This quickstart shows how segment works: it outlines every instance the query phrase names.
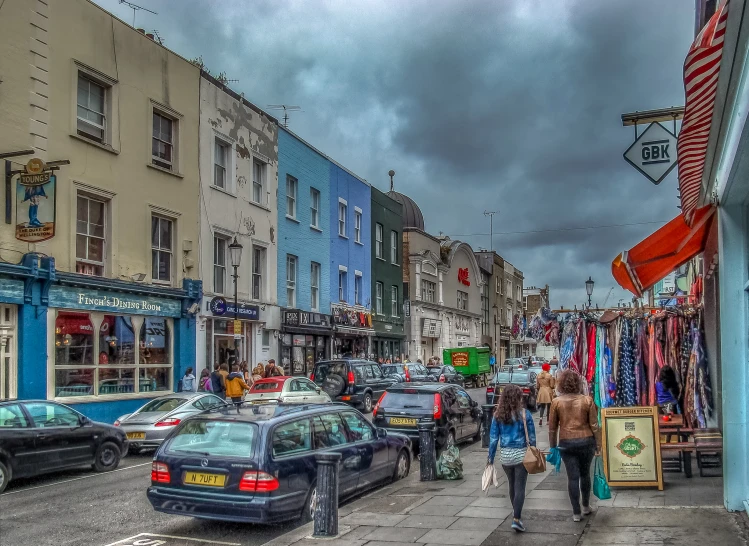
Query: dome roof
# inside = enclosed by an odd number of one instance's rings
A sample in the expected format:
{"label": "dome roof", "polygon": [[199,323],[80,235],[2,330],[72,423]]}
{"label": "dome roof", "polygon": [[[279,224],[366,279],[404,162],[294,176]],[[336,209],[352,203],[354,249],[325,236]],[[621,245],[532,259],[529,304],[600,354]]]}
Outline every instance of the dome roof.
{"label": "dome roof", "polygon": [[405,195],[392,190],[387,193],[388,196],[401,204],[403,208],[403,222],[404,228],[415,228],[424,231],[424,219],[421,211],[417,204],[412,199]]}

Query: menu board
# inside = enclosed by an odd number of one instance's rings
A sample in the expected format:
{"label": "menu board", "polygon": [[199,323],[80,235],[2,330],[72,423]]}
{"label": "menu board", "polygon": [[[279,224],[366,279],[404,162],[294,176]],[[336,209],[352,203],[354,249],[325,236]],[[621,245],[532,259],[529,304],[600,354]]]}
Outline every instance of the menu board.
{"label": "menu board", "polygon": [[469,364],[469,356],[468,352],[455,352],[451,354],[452,364],[455,367],[467,367]]}
{"label": "menu board", "polygon": [[656,487],[662,491],[663,485],[657,407],[631,407],[627,408],[603,408],[601,417],[602,423],[603,451],[604,469],[609,486],[646,487]]}

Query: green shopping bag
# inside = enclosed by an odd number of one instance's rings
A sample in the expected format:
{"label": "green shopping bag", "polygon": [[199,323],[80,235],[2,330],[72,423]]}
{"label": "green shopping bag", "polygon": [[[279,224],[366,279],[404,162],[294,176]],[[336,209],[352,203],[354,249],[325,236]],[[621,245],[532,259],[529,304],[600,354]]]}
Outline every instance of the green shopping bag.
{"label": "green shopping bag", "polygon": [[601,456],[595,456],[594,469],[593,494],[600,500],[606,500],[611,498],[611,492],[605,476],[603,461]]}

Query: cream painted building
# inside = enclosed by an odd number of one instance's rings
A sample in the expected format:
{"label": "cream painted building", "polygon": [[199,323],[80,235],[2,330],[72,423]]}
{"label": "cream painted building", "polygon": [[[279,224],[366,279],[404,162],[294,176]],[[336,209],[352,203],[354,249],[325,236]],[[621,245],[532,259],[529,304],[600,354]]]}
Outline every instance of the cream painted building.
{"label": "cream painted building", "polygon": [[[197,370],[234,360],[247,361],[251,367],[259,362],[267,363],[269,358],[278,358],[278,332],[280,328],[280,310],[277,304],[277,222],[278,154],[277,121],[211,76],[204,73],[200,83],[200,253],[199,276],[204,282],[204,299],[198,319],[197,352]],[[229,248],[235,238],[242,247],[241,259],[237,272],[238,317],[241,322],[241,330],[234,331],[234,280]]]}

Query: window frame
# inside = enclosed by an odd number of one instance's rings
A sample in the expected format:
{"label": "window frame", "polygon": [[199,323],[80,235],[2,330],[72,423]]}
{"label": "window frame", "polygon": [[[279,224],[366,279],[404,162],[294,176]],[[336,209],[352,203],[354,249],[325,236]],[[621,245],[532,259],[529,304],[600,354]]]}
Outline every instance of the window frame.
{"label": "window frame", "polygon": [[[227,250],[228,238],[218,233],[214,233],[213,238],[213,292],[216,294],[226,294],[227,280],[227,269],[228,265],[227,260]],[[222,268],[222,273],[221,278],[222,290],[218,290],[217,285],[217,268]],[[217,258],[219,246],[223,247],[223,264],[217,263],[218,258]],[[220,241],[220,245],[216,244]]]}
{"label": "window frame", "polygon": [[[296,290],[298,282],[298,258],[296,255],[288,254],[286,256],[286,291],[287,307],[293,308],[296,307],[297,299]],[[292,271],[293,273],[293,279],[289,276]],[[288,297],[291,293],[291,298]]]}
{"label": "window frame", "polygon": [[[98,196],[89,194],[79,190],[76,195],[75,236],[73,248],[75,259],[76,269],[79,273],[94,276],[105,277],[107,274],[108,254],[110,245],[108,244],[109,226],[108,218],[110,213],[109,208],[111,200]],[[90,205],[92,201],[102,205],[102,215],[103,221],[102,230],[103,236],[90,235]],[[87,233],[80,233],[78,230],[78,199],[85,199],[87,202]],[[100,262],[93,260],[88,257],[88,242],[89,238],[93,238],[102,240],[102,261]],[[77,240],[78,236],[82,236],[86,238],[86,257],[82,258],[78,256],[77,247]],[[78,271],[79,263],[85,266],[101,267],[101,273],[100,275]]]}
{"label": "window frame", "polygon": [[384,283],[379,281],[376,282],[375,299],[375,311],[377,315],[384,315],[383,309],[384,287]]}
{"label": "window frame", "polygon": [[383,224],[377,223],[375,225],[375,256],[376,258],[384,260],[384,244],[383,240],[384,236],[384,228]]}
{"label": "window frame", "polygon": [[310,311],[319,312],[320,308],[320,295],[321,273],[321,264],[317,262],[311,261],[310,264]]}
{"label": "window frame", "polygon": [[391,316],[395,318],[399,317],[399,307],[398,300],[399,300],[398,287],[395,285],[391,285]]}
{"label": "window frame", "polygon": [[421,291],[422,301],[429,303],[435,303],[436,299],[437,284],[435,282],[425,279],[421,279]]}
{"label": "window frame", "polygon": [[398,265],[398,232],[394,230],[391,230],[391,264]]}
{"label": "window frame", "polygon": [[[107,121],[108,119],[109,102],[108,97],[110,87],[104,84],[99,80],[92,77],[86,73],[79,70],[77,75],[76,88],[77,92],[80,87],[81,80],[85,81],[89,84],[88,97],[88,103],[85,105],[80,104],[78,93],[76,93],[76,134],[80,137],[91,140],[102,145],[106,145],[109,132]],[[90,85],[94,85],[102,90],[102,111],[98,112],[90,107],[90,99],[91,95],[90,90]],[[78,108],[82,108],[87,111],[93,113],[102,117],[103,121],[101,125],[97,125],[92,121],[85,118],[81,118],[78,114]],[[85,125],[89,125],[101,131],[101,138],[97,139],[94,135],[80,129],[81,122]]]}
{"label": "window frame", "polygon": [[317,230],[320,230],[320,212],[321,194],[319,190],[313,187],[310,187],[310,227]]}
{"label": "window frame", "polygon": [[338,284],[339,302],[347,303],[347,270],[339,267]]}
{"label": "window frame", "polygon": [[338,209],[338,233],[339,237],[347,238],[347,208],[347,202],[339,198]]}
{"label": "window frame", "polygon": [[362,244],[361,234],[362,230],[362,210],[355,210],[355,223],[354,227],[355,239],[355,243]]}
{"label": "window frame", "polygon": [[[168,109],[160,105],[152,105],[151,111],[150,138],[151,143],[150,166],[179,175],[179,126],[180,118],[176,116]],[[156,116],[168,120],[171,124],[171,129],[170,133],[171,141],[167,142],[154,136],[154,124]],[[153,146],[154,140],[167,144],[171,147],[171,159],[167,160],[153,154]]]}
{"label": "window frame", "polygon": [[[232,145],[216,135],[214,138],[213,161],[213,178],[211,183],[213,187],[224,191],[231,192],[233,189],[229,181],[229,172],[231,165],[231,155]],[[217,184],[217,168],[219,167],[223,169],[223,185]],[[225,165],[218,165],[218,153],[220,147],[222,150]]]}
{"label": "window frame", "polygon": [[286,217],[292,220],[297,220],[298,188],[298,180],[294,177],[290,175],[287,175],[286,180]]}
{"label": "window frame", "polygon": [[354,305],[362,305],[363,277],[362,272],[355,272],[354,298]]}
{"label": "window frame", "polygon": [[[267,247],[256,244],[251,244],[252,255],[251,274],[250,299],[256,301],[262,301],[265,297],[265,288],[264,281],[266,277]],[[256,293],[256,279],[259,280]]]}
{"label": "window frame", "polygon": [[457,309],[465,311],[469,310],[468,309],[468,293],[457,289]]}
{"label": "window frame", "polygon": [[[174,272],[175,264],[175,249],[174,249],[176,237],[176,219],[152,211],[151,216],[151,225],[152,229],[151,236],[151,279],[153,283],[173,285],[175,276]],[[171,224],[170,229],[170,246],[168,250],[160,246],[157,248],[153,246],[153,219],[158,219],[159,223],[164,222],[168,222]],[[153,278],[154,258],[154,253],[169,253],[169,279]],[[161,243],[160,236],[161,231],[159,227],[158,231],[159,235],[159,243]]]}
{"label": "window frame", "polygon": [[[118,109],[119,101],[119,89],[118,80],[73,58],[71,65],[71,92],[72,102],[70,110],[70,128],[69,133],[71,137],[111,153],[118,154],[120,146],[119,115]],[[103,141],[99,141],[86,135],[79,134],[78,130],[77,99],[78,80],[81,76],[105,89],[104,104],[106,126],[103,135]]]}
{"label": "window frame", "polygon": [[[252,189],[250,197],[250,201],[255,204],[266,208],[268,204],[266,185],[268,164],[256,157],[253,157],[251,162],[252,170]],[[255,167],[259,167],[260,171],[260,179],[259,184],[256,178],[257,171]],[[257,190],[259,193],[259,199],[255,200],[255,194]]]}

